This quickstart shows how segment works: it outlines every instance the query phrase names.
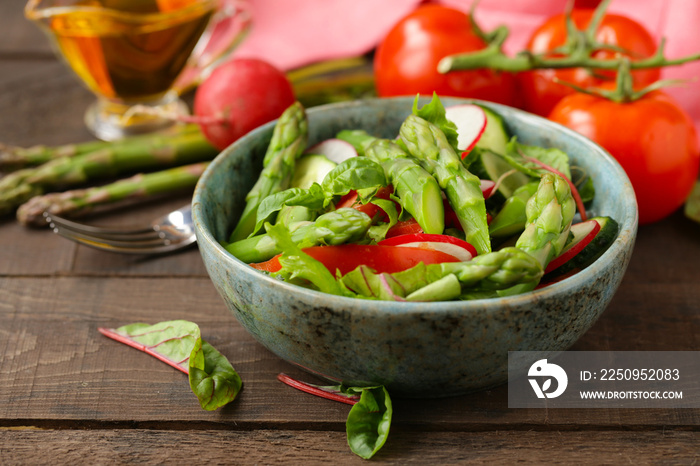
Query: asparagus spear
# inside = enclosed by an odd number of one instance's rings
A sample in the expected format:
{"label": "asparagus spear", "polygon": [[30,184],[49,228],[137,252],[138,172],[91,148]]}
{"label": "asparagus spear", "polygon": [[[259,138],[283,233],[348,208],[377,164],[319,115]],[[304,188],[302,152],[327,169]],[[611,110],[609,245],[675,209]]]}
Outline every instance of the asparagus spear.
{"label": "asparagus spear", "polygon": [[201,133],[197,132],[185,132],[174,136],[155,135],[141,139],[139,144],[129,145],[109,145],[100,150],[70,157],[58,158],[34,168],[27,168],[9,174],[0,179],[0,214],[8,214],[32,197],[55,189],[83,184],[92,180],[163,167],[174,166],[210,160],[219,152],[210,145]]}
{"label": "asparagus spear", "polygon": [[470,261],[466,262],[446,263],[430,265],[429,267],[439,267],[443,274],[451,273],[457,277],[463,289],[476,290],[494,290],[507,288],[520,283],[527,283],[539,279],[543,274],[543,269],[538,261],[529,254],[522,250],[514,247],[507,247],[495,252],[476,256]]}
{"label": "asparagus spear", "polygon": [[[529,200],[526,207],[527,223],[523,232],[517,240],[515,247],[525,251],[537,260],[544,270],[553,258],[559,255],[565,245],[570,233],[570,228],[576,209],[576,205],[568,183],[562,177],[547,172],[542,177],[535,193]],[[539,282],[539,279],[498,291],[499,296],[509,296],[533,290]]]}
{"label": "asparagus spear", "polygon": [[198,163],[147,174],[138,174],[130,178],[117,181],[103,186],[53,193],[34,197],[17,209],[17,219],[22,225],[41,226],[47,226],[43,213],[46,212],[63,217],[79,217],[98,210],[103,210],[165,194],[193,188],[209,163],[205,162]]}
{"label": "asparagus spear", "polygon": [[[154,135],[139,135],[112,142],[102,141],[92,141],[55,146],[38,145],[27,148],[0,144],[0,169],[10,168],[14,169],[43,164],[57,158],[70,157],[105,149],[120,150],[121,147],[138,147],[148,143],[148,139]],[[183,125],[175,125],[160,133],[164,136],[171,137],[186,133],[195,133],[200,130],[197,124],[185,124]]]}
{"label": "asparagus spear", "polygon": [[434,177],[424,169],[397,144],[391,141],[383,139],[378,139],[366,147],[365,155],[381,164],[396,193],[401,200],[402,206],[414,217],[425,233],[434,234],[442,234],[444,229],[444,208],[441,189]]}
{"label": "asparagus spear", "polygon": [[525,251],[537,259],[544,269],[552,259],[560,254],[568,238],[571,224],[576,210],[576,206],[568,182],[559,176],[547,172],[542,177],[535,193],[528,202],[526,207],[527,223],[523,232],[516,242],[516,247]]}
{"label": "asparagus spear", "polygon": [[[323,244],[328,245],[336,245],[356,241],[365,236],[371,224],[372,220],[369,216],[355,209],[349,208],[341,208],[334,211],[321,215],[313,222],[300,225],[290,234],[292,242],[302,248]],[[226,245],[226,249],[237,258],[246,263],[253,263],[265,261],[282,252],[274,238],[268,234],[263,234],[240,240]]]}
{"label": "asparagus spear", "polygon": [[[295,230],[291,232],[291,240],[301,248],[322,244],[335,245],[359,240],[366,234],[371,224],[371,218],[362,212],[348,208],[343,208],[324,214],[318,217],[315,222],[297,223]],[[260,262],[271,258],[278,253],[282,252],[270,235],[262,234],[227,245],[227,250],[244,262]]]}
{"label": "asparagus spear", "polygon": [[432,301],[456,299],[466,292],[499,290],[509,288],[520,283],[527,283],[538,280],[543,274],[543,269],[537,260],[522,250],[513,247],[477,256],[470,261],[465,262],[432,264],[428,265],[420,264],[410,269],[392,274],[377,274],[365,267],[352,271],[342,277],[343,285],[361,296],[387,300],[404,299],[414,301]]}
{"label": "asparagus spear", "polygon": [[465,232],[466,240],[476,248],[479,254],[489,253],[491,249],[484,196],[480,188],[480,179],[468,171],[450,144],[442,131],[435,125],[413,114],[407,117],[400,129],[400,135],[410,154],[419,159],[424,168],[434,176],[445,193]]}
{"label": "asparagus spear", "polygon": [[507,289],[523,283],[537,283],[544,273],[540,264],[534,257],[519,249],[513,247],[477,256],[469,262],[434,264],[428,266],[428,274],[431,268],[438,269],[443,277],[409,294],[406,299],[410,301],[436,301],[456,299],[464,292],[499,290]]}
{"label": "asparagus spear", "polygon": [[246,197],[246,205],[236,226],[230,236],[229,241],[231,243],[244,239],[254,231],[258,206],[265,197],[288,188],[294,169],[296,159],[303,153],[306,147],[308,134],[308,124],[304,108],[298,101],[286,109],[280,117],[274,129],[272,137],[263,161],[263,169],[257,181]]}

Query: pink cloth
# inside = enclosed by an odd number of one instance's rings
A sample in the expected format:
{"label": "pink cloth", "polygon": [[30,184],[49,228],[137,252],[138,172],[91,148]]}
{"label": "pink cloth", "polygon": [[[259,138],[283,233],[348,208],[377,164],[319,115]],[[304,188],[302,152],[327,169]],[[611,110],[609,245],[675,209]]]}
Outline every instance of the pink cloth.
{"label": "pink cloth", "polygon": [[[421,0],[251,0],[254,23],[252,31],[237,52],[236,56],[255,56],[266,60],[283,69],[289,69],[323,59],[352,56],[367,52],[377,45],[394,24],[418,5]],[[667,38],[666,57],[673,58],[700,52],[700,2],[684,0],[614,0],[607,11],[626,15],[643,24],[657,39],[663,36]],[[511,32],[505,49],[510,53],[522,50],[531,32],[547,17],[563,11],[565,2],[561,0],[481,0],[476,11],[476,18],[487,31],[501,24],[509,26]],[[670,87],[665,90],[675,97],[699,124],[700,122],[700,80],[694,80],[683,86]],[[663,78],[684,79],[700,79],[700,61],[681,66],[665,68]],[[468,12],[473,0],[441,0],[442,3]]]}
{"label": "pink cloth", "polygon": [[263,59],[282,69],[288,69],[331,58],[356,56],[365,53],[377,45],[393,25],[415,8],[421,0],[249,0],[253,17],[253,25],[248,36],[236,52],[236,56],[252,56]]}

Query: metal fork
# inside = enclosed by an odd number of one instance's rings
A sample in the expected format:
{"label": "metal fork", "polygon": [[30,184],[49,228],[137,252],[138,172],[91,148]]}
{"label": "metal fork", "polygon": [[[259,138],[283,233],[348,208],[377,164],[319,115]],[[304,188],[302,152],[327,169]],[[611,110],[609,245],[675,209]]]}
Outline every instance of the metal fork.
{"label": "metal fork", "polygon": [[99,227],[78,223],[53,215],[47,211],[43,214],[54,233],[92,248],[119,253],[134,254],[162,254],[172,252],[186,247],[196,242],[190,205],[186,205],[152,221],[150,225],[141,228],[131,229],[116,229]]}

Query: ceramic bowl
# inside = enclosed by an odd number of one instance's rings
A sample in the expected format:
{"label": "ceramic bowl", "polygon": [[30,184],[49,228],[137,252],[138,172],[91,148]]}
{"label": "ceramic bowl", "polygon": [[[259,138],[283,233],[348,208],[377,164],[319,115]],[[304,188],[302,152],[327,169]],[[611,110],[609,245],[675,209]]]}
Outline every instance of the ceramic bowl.
{"label": "ceramic bowl", "polygon": [[[274,122],[254,130],[223,151],[202,175],[193,196],[193,214],[199,249],[211,279],[233,316],[264,346],[283,359],[321,377],[354,385],[383,384],[394,395],[405,397],[438,397],[462,394],[502,384],[508,379],[508,351],[535,351],[544,354],[567,349],[592,326],[610,302],[621,281],[631,255],[637,229],[637,208],[632,186],[619,164],[601,148],[578,134],[542,118],[512,108],[480,101],[503,116],[510,131],[526,144],[560,148],[593,177],[597,196],[590,210],[596,215],[609,215],[620,223],[620,233],[612,246],[594,263],[578,274],[542,289],[513,297],[457,302],[415,303],[363,300],[330,295],[292,285],[266,276],[233,257],[218,242],[227,238],[244,206],[244,198],[258,176]],[[341,129],[364,129],[377,136],[393,138],[412,107],[412,97],[358,101],[309,108],[309,145],[334,136]],[[459,99],[443,99],[444,106],[467,102]]]}

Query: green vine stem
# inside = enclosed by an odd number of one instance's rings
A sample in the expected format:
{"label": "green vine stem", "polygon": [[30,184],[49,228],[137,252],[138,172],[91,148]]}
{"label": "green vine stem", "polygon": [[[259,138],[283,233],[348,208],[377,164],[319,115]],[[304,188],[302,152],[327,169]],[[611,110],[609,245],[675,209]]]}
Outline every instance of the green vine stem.
{"label": "green vine stem", "polygon": [[570,87],[579,92],[595,96],[619,103],[625,103],[634,101],[653,91],[658,90],[673,85],[684,84],[685,80],[659,80],[639,90],[635,90],[631,73],[632,62],[627,58],[621,58],[617,73],[615,88],[611,89],[597,88],[583,88],[574,84],[555,78],[555,82]]}
{"label": "green vine stem", "polygon": [[[474,52],[446,56],[438,64],[438,73],[448,73],[453,71],[486,68],[503,71],[518,72],[546,68],[556,69],[581,67],[611,70],[619,69],[626,57],[604,59],[594,58],[593,54],[600,50],[610,50],[618,52],[626,52],[622,49],[598,42],[594,37],[611,0],[603,0],[596,9],[590,23],[585,30],[579,30],[575,25],[568,10],[566,15],[567,27],[567,39],[564,45],[544,54],[537,54],[524,50],[511,57],[504,53],[503,46],[509,34],[508,27],[500,26],[488,33],[484,33],[480,28],[475,29],[480,36],[488,39],[488,44],[484,49]],[[641,69],[680,65],[700,59],[700,53],[674,59],[665,58],[665,38],[662,38],[655,54],[649,57],[631,61],[629,65],[631,69]]]}

